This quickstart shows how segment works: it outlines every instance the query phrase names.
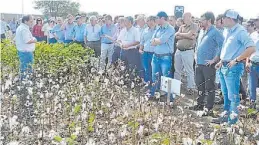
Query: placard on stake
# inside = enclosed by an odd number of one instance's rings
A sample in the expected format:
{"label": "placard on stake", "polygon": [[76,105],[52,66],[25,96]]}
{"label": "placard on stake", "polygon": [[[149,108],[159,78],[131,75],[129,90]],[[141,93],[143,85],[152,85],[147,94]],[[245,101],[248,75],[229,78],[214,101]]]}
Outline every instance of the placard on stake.
{"label": "placard on stake", "polygon": [[181,81],[167,77],[163,76],[161,76],[161,90],[167,93],[167,103],[170,104],[170,97],[171,93],[174,99],[176,94],[177,95],[180,96],[181,82]]}

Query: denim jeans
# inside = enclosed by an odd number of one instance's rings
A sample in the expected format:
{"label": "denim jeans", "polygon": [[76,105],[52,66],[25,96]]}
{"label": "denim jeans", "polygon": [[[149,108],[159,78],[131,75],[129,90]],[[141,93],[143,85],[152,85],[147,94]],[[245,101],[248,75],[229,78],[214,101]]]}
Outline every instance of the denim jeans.
{"label": "denim jeans", "polygon": [[52,44],[57,43],[57,40],[54,38],[50,38],[49,40],[49,44]]}
{"label": "denim jeans", "polygon": [[32,66],[34,59],[33,52],[24,52],[18,51],[18,54],[20,62],[20,68],[21,80],[23,80],[26,76],[28,73],[32,73]]}
{"label": "denim jeans", "polygon": [[[225,64],[223,63],[222,67],[220,69],[220,74],[219,72],[222,93],[224,97],[224,110],[230,113],[231,115],[232,111],[238,114],[238,110],[237,107],[239,106],[240,102],[240,97],[239,93],[240,85],[240,80],[242,75],[244,71],[244,65],[243,63],[239,63],[230,68]],[[237,122],[238,118],[231,119],[229,114],[228,121],[229,124],[234,124]]]}
{"label": "denim jeans", "polygon": [[64,43],[72,43],[74,41],[72,40],[64,40]]}
{"label": "denim jeans", "polygon": [[[170,77],[172,64],[172,56],[165,56],[159,57],[154,54],[153,56],[151,66],[152,64],[152,78],[153,84],[151,90],[151,97],[153,97],[155,95],[155,91],[158,90],[161,79],[160,80],[161,76]],[[171,94],[171,99],[173,99],[172,96]]]}
{"label": "denim jeans", "polygon": [[251,100],[255,101],[256,99],[256,89],[258,85],[259,73],[259,65],[254,65],[254,64],[250,67],[249,80],[249,86],[250,96],[250,100]]}
{"label": "denim jeans", "polygon": [[144,81],[147,82],[152,83],[152,69],[151,64],[153,56],[154,53],[152,52],[144,52],[141,57],[142,61],[142,65],[144,70]]}

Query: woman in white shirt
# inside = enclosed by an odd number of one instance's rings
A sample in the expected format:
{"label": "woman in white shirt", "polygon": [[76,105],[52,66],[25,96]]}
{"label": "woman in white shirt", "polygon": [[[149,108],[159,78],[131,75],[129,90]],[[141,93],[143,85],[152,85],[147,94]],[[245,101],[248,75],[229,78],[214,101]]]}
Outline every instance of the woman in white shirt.
{"label": "woman in white shirt", "polygon": [[57,43],[57,39],[56,41],[53,29],[55,25],[55,22],[52,20],[51,20],[49,25],[48,34],[48,40],[49,44],[52,44]]}

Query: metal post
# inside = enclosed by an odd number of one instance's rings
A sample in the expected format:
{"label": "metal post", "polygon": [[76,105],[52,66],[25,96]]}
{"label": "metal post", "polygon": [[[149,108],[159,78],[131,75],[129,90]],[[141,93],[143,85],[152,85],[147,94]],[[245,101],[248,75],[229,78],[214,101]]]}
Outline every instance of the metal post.
{"label": "metal post", "polygon": [[168,89],[167,94],[168,92],[167,97],[167,104],[170,105],[170,101],[171,91],[171,86],[172,88],[171,83],[171,79],[168,79]]}

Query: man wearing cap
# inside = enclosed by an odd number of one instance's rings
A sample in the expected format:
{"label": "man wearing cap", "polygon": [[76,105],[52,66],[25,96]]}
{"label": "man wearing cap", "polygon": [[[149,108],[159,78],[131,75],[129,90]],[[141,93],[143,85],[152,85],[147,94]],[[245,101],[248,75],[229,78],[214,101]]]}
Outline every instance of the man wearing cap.
{"label": "man wearing cap", "polygon": [[[201,26],[202,28],[199,34],[198,41],[196,49],[195,58],[196,62],[195,75],[196,85],[198,89],[198,94],[197,105],[195,105],[189,108],[189,109],[197,111],[198,110],[203,110],[206,112],[202,115],[204,116],[208,116],[207,115],[213,116],[214,115],[212,110],[214,105],[215,95],[215,78],[216,74],[215,65],[219,60],[220,50],[222,46],[224,39],[223,35],[219,32],[215,26],[214,27],[215,18],[214,14],[211,12],[205,12],[201,17]],[[207,103],[205,107],[204,100],[207,95]]]}
{"label": "man wearing cap", "polygon": [[254,24],[256,25],[257,29],[258,30],[253,33],[257,33],[257,37],[254,37],[254,39],[256,46],[256,52],[252,54],[250,58],[247,59],[246,68],[246,69],[249,74],[249,82],[250,100],[250,108],[255,109],[256,109],[256,102],[255,104],[256,98],[256,89],[258,85],[259,75],[259,15],[257,19],[256,19]]}
{"label": "man wearing cap", "polygon": [[77,23],[74,27],[73,30],[73,40],[74,42],[82,45],[83,47],[84,45],[84,36],[86,25],[87,24],[83,23],[83,20],[81,16],[76,16],[75,21],[76,19]]}
{"label": "man wearing cap", "polygon": [[175,35],[175,36],[178,41],[177,42],[177,50],[175,54],[175,71],[174,75],[175,79],[180,80],[181,82],[181,78],[183,67],[186,72],[187,76],[187,83],[188,93],[192,94],[195,87],[194,74],[193,63],[194,65],[194,47],[195,45],[198,32],[198,26],[194,23],[192,21],[192,17],[191,13],[186,13],[183,15],[184,25],[181,26],[179,30]]}
{"label": "man wearing cap", "polygon": [[90,19],[90,25],[89,23],[86,27],[85,34],[85,44],[89,47],[93,49],[94,49],[96,57],[99,57],[101,55],[101,51],[100,36],[101,27],[98,23],[97,25],[97,17],[95,16],[91,16]]}
{"label": "man wearing cap", "polygon": [[133,70],[133,69],[137,71],[138,75],[141,67],[140,54],[138,48],[137,50],[137,46],[140,44],[140,33],[138,29],[133,26],[133,17],[129,16],[125,18],[125,28],[121,30],[120,34],[117,41],[120,45],[121,43],[122,52],[121,56],[123,61],[125,62],[127,68]]}
{"label": "man wearing cap", "polygon": [[[172,56],[174,49],[174,37],[175,31],[173,27],[169,24],[168,19],[168,15],[164,12],[162,11],[157,14],[158,20],[157,18],[157,23],[159,27],[154,34],[151,40],[151,46],[154,46],[154,54],[152,60],[152,78],[153,86],[151,90],[151,96],[149,97],[153,98],[155,94],[155,91],[157,91],[159,87],[160,79],[161,75],[163,76],[170,77],[171,75],[172,60]],[[170,99],[171,101],[173,100],[172,95]]]}
{"label": "man wearing cap", "polygon": [[152,81],[152,69],[151,64],[154,52],[154,46],[151,46],[151,39],[156,29],[156,19],[158,19],[154,16],[150,16],[147,18],[147,22],[148,28],[146,28],[143,32],[141,36],[140,43],[140,47],[139,52],[141,53],[142,65],[144,69],[144,81],[149,84],[151,85]]}
{"label": "man wearing cap", "polygon": [[105,68],[106,64],[105,63],[106,58],[108,57],[108,62],[107,67],[109,67],[111,65],[113,52],[114,52],[114,45],[113,41],[106,37],[113,37],[115,35],[116,31],[116,27],[113,23],[112,21],[112,17],[110,15],[106,15],[105,18],[105,23],[101,28],[100,34],[102,38],[101,39],[101,50],[100,67],[100,72],[103,72]]}
{"label": "man wearing cap", "polygon": [[[238,121],[238,116],[232,114],[238,114],[238,107],[240,103],[240,97],[239,93],[240,85],[240,80],[242,75],[244,71],[244,65],[242,61],[251,55],[255,50],[254,43],[243,26],[241,26],[238,22],[239,15],[236,11],[232,10],[228,10],[224,13],[223,24],[227,29],[227,33],[225,34],[225,38],[222,49],[220,55],[220,61],[215,67],[220,70],[220,77],[221,87],[224,98],[224,112],[227,112],[225,116],[212,120],[213,123],[217,123],[219,124],[224,122],[228,122],[230,124],[234,124]],[[234,118],[229,116],[235,116]]]}
{"label": "man wearing cap", "polygon": [[73,29],[75,25],[76,24],[72,21],[74,21],[74,18],[70,13],[67,17],[67,18],[63,24],[61,28],[63,31],[64,29],[64,34],[65,38],[64,43],[69,43],[73,42]]}

